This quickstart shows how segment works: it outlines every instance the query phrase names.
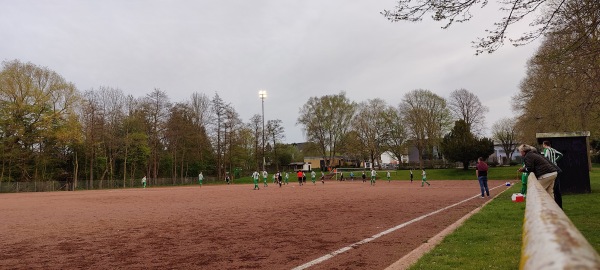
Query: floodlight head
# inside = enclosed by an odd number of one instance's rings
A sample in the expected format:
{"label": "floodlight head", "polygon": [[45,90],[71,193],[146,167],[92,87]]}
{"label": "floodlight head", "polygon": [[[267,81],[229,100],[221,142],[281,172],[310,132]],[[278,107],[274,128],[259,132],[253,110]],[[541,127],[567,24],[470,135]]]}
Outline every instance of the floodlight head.
{"label": "floodlight head", "polygon": [[262,100],[263,99],[267,98],[267,91],[265,90],[260,90],[259,92],[259,96]]}

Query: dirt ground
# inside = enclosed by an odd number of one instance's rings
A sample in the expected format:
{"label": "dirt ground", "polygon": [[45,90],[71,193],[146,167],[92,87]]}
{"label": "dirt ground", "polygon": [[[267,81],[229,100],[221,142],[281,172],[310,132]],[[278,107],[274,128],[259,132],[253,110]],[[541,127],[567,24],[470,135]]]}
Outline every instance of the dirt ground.
{"label": "dirt ground", "polygon": [[[38,193],[0,194],[0,269],[291,269],[421,216],[472,197],[472,199],[364,244],[358,245],[330,259],[315,265],[309,269],[384,269],[487,200],[475,197],[479,192],[478,181],[430,181],[432,185],[421,187],[419,182],[377,180],[375,187],[361,181],[329,182],[300,186],[295,182],[280,187],[272,184],[255,191],[252,185],[195,186],[115,190]],[[503,185],[503,181],[489,181],[490,188]],[[494,189],[492,196],[501,190]]]}

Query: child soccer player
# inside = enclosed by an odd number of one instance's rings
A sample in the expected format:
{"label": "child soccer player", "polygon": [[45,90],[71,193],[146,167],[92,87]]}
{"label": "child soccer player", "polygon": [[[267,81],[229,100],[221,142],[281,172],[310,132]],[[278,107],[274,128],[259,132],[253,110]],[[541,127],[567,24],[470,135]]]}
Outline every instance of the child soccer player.
{"label": "child soccer player", "polygon": [[202,188],[203,181],[203,177],[204,179],[202,172],[200,172],[198,178],[199,183]]}
{"label": "child soccer player", "polygon": [[429,187],[430,185],[431,184],[427,182],[426,173],[424,168],[422,171],[422,188],[424,185],[424,183],[427,183]]}
{"label": "child soccer player", "polygon": [[371,174],[370,172],[371,176],[371,183],[369,183],[373,186],[375,185],[376,175],[377,174],[375,170],[376,169],[372,169]]}
{"label": "child soccer player", "polygon": [[268,177],[268,173],[266,171],[262,171],[264,172],[262,173],[264,185],[262,186],[267,187],[268,187],[267,181]]}
{"label": "child soccer player", "polygon": [[391,179],[391,175],[389,171],[388,171],[386,175],[388,182],[388,184],[391,180],[389,179]]}
{"label": "child soccer player", "polygon": [[147,180],[145,175],[142,179],[142,182],[143,188],[146,188],[146,182]]}
{"label": "child soccer player", "polygon": [[316,175],[317,174],[313,171],[311,171],[311,180],[314,185],[315,185]]}
{"label": "child soccer player", "polygon": [[259,180],[259,174],[256,170],[252,175],[254,184],[254,190],[259,190],[258,182]]}

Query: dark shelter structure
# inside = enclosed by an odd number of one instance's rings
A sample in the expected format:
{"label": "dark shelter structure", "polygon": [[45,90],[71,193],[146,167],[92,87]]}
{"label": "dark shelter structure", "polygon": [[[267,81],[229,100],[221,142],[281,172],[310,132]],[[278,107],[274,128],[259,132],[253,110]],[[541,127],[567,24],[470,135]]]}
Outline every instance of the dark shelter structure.
{"label": "dark shelter structure", "polygon": [[[557,163],[558,167],[563,171],[559,174],[560,179],[560,186],[562,193],[591,193],[590,177],[591,161],[589,153],[589,141],[590,131],[583,131],[581,132],[542,133],[536,133],[537,141],[541,147],[543,141],[549,141],[553,147],[564,155]],[[540,152],[543,150],[540,146]]]}

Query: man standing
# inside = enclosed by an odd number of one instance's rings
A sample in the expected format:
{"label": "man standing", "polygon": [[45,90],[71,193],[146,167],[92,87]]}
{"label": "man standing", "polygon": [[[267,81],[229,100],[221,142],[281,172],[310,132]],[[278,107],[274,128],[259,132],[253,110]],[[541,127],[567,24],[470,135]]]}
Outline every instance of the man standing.
{"label": "man standing", "polygon": [[[547,158],[552,164],[557,165],[557,161],[563,157],[563,154],[555,149],[551,147],[551,145],[550,141],[544,141],[542,147],[543,145],[544,150],[543,151],[543,156]],[[560,173],[559,171],[555,180],[553,188],[554,194],[554,199],[558,206],[562,209],[562,197],[560,187]]]}
{"label": "man standing", "polygon": [[202,187],[203,181],[203,177],[204,179],[202,172],[200,172],[198,176],[199,185]]}
{"label": "man standing", "polygon": [[259,174],[256,170],[252,175],[254,183],[254,190],[259,190],[258,182],[259,180]]}
{"label": "man standing", "polygon": [[488,179],[487,178],[488,165],[484,162],[482,157],[479,157],[478,160],[476,167],[476,176],[478,179],[480,187],[481,193],[481,198],[484,198],[484,192],[489,197]]}

